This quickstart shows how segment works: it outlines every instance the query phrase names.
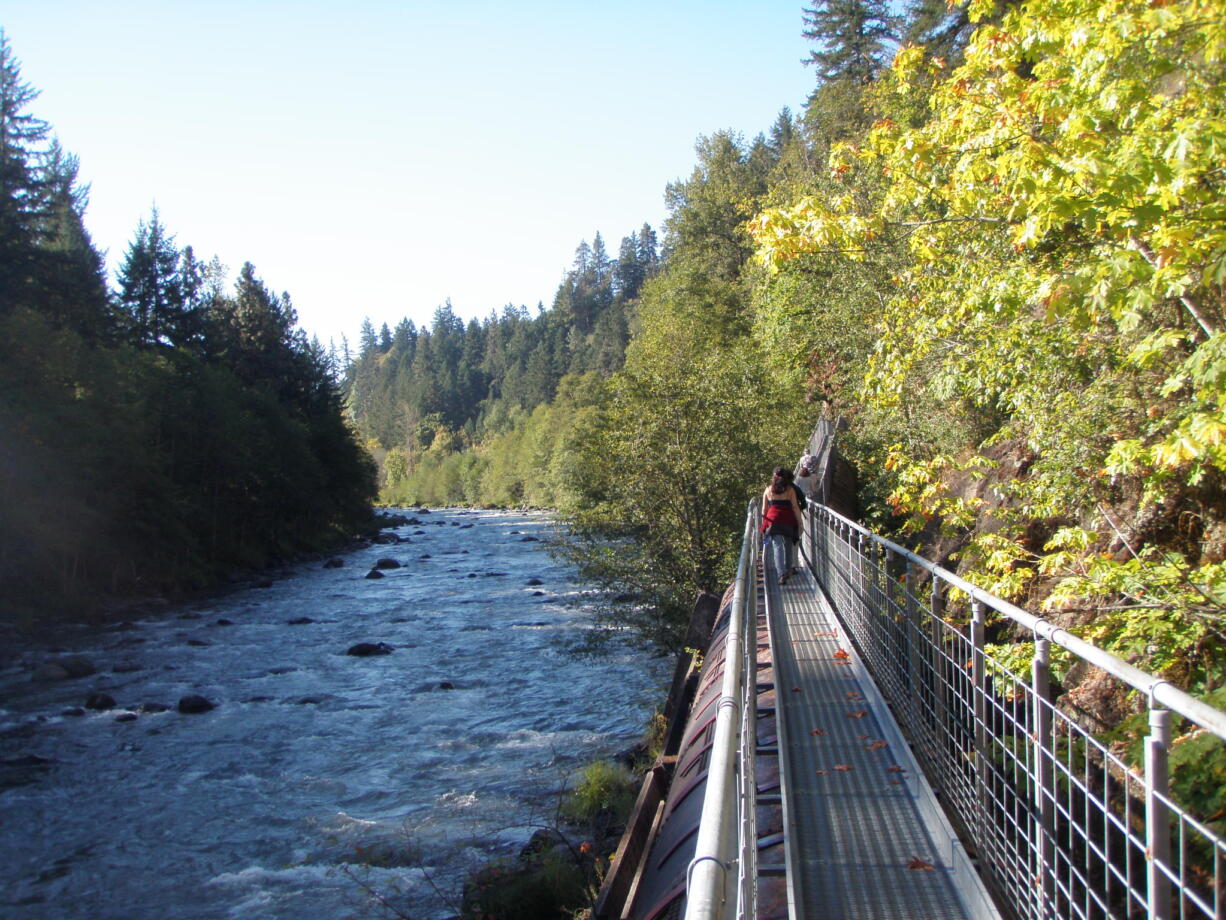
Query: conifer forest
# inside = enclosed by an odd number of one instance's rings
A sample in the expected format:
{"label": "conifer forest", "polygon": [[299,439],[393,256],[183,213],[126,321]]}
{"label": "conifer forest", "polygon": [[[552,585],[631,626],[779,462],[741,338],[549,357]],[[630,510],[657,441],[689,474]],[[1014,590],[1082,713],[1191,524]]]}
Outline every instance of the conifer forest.
{"label": "conifer forest", "polygon": [[[272,292],[249,263],[226,288],[220,267],[179,243],[155,211],[137,227],[117,278],[107,279],[81,219],[87,204],[74,157],[52,142],[7,41],[0,47],[0,576],[6,617],[35,619],[106,596],[180,590],[353,534],[373,502],[551,508],[567,526],[561,550],[610,593],[603,617],[663,648],[677,648],[696,590],[722,593],[732,574],[746,507],[777,464],[793,465],[818,418],[841,419],[840,452],[855,471],[861,519],[966,578],[1221,706],[1226,649],[1226,7],[1224,0],[914,0],[904,11],[881,0],[817,0],[803,11],[815,87],[801,111],[784,110],[757,135],[720,130],[696,139],[693,171],[665,187],[668,215],[662,227],[608,228],[581,243],[550,304],[511,306],[467,322],[443,303],[427,328],[397,317],[362,317],[357,342],[324,348],[299,331],[289,295]],[[1027,652],[998,627],[995,653],[1022,666]]]}

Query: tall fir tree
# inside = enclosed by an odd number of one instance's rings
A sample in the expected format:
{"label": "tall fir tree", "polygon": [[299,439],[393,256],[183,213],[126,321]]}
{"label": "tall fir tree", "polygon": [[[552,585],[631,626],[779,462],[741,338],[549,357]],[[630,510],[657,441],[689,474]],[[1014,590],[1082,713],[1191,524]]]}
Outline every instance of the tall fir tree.
{"label": "tall fir tree", "polygon": [[83,221],[88,199],[88,188],[78,183],[78,158],[64,151],[57,141],[53,141],[47,154],[44,170],[42,221],[44,231],[39,263],[37,299],[39,307],[57,321],[94,340],[109,336],[114,328],[115,319],[108,294],[104,261],[94,246]]}
{"label": "tall fir tree", "polygon": [[802,35],[819,45],[805,62],[815,67],[820,82],[849,81],[861,85],[871,83],[888,62],[890,53],[896,42],[897,20],[890,12],[887,0],[815,0],[813,6],[804,8],[805,29]]}
{"label": "tall fir tree", "polygon": [[41,209],[45,194],[38,161],[43,152],[40,148],[50,133],[46,122],[28,113],[26,108],[40,94],[21,79],[20,65],[12,51],[6,32],[0,28],[0,313],[9,310],[19,303],[30,303],[37,275],[38,247],[45,229],[40,225]]}
{"label": "tall fir tree", "polygon": [[138,225],[135,238],[130,244],[118,273],[119,299],[127,313],[133,340],[142,345],[168,344],[174,340],[181,313],[185,308],[185,293],[180,276],[180,253],[176,246],[174,237],[166,231],[155,206],[148,222],[142,220]]}

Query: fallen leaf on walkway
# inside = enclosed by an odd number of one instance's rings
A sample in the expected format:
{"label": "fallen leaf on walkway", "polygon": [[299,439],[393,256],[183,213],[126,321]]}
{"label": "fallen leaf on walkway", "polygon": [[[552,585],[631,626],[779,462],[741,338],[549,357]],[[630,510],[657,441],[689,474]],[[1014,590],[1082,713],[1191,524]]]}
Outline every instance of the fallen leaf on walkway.
{"label": "fallen leaf on walkway", "polygon": [[798,693],[801,692],[801,688],[797,687],[793,687],[795,688],[792,688],[792,692]]}
{"label": "fallen leaf on walkway", "polygon": [[820,728],[816,728],[811,731],[811,735],[823,735],[823,736],[827,734],[825,730]]}
{"label": "fallen leaf on walkway", "polygon": [[824,637],[837,637],[837,632],[830,631],[828,632],[815,632],[814,636],[819,638]]}
{"label": "fallen leaf on walkway", "polygon": [[877,740],[865,746],[867,750],[878,750],[882,748],[887,747],[887,743],[883,740]]}
{"label": "fallen leaf on walkway", "polygon": [[898,765],[893,765],[887,768],[887,772],[896,773],[900,773],[905,772],[904,768]]}
{"label": "fallen leaf on walkway", "polygon": [[817,770],[816,773],[818,775],[827,775],[827,771],[823,770]]}
{"label": "fallen leaf on walkway", "polygon": [[858,736],[858,740],[864,740],[869,739],[870,735],[866,733],[867,734],[861,734]]}
{"label": "fallen leaf on walkway", "polygon": [[840,764],[835,765],[835,770],[843,772],[853,771],[852,765]]}
{"label": "fallen leaf on walkway", "polygon": [[847,718],[854,718],[858,719],[863,718],[868,714],[866,710],[859,710],[855,712],[847,713]]}
{"label": "fallen leaf on walkway", "polygon": [[891,779],[889,784],[896,785],[901,785],[901,781],[897,779]]}
{"label": "fallen leaf on walkway", "polygon": [[847,691],[846,696],[847,700],[858,700],[863,698],[859,691],[851,690],[852,691]]}
{"label": "fallen leaf on walkway", "polygon": [[908,864],[908,869],[915,870],[935,870],[935,866],[917,857],[913,857]]}
{"label": "fallen leaf on walkway", "polygon": [[833,655],[834,659],[839,660],[845,660],[849,658],[849,653],[845,650],[840,648],[835,651]]}

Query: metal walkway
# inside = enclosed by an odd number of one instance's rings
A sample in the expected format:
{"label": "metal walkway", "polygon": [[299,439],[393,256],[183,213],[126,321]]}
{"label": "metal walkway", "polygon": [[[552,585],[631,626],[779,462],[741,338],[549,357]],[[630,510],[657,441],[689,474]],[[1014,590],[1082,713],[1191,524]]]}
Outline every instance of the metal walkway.
{"label": "metal walkway", "polygon": [[[1173,769],[1226,756],[1226,713],[1096,647],[1048,620],[999,599],[816,501],[805,515],[806,568],[783,586],[761,570],[760,500],[749,502],[735,580],[721,603],[694,684],[689,716],[674,713],[676,740],[649,774],[593,915],[598,920],[919,920],[1226,920],[1226,821],[1217,806],[1188,807],[1172,784]],[[1148,712],[1148,733],[1128,747],[1098,734],[1059,693],[1051,666],[1057,653],[1065,671]],[[1030,667],[1020,672],[995,656],[986,639],[991,622],[1006,628]],[[827,493],[831,431],[819,425],[820,484]],[[692,678],[679,667],[669,699],[683,700]]]}
{"label": "metal walkway", "polygon": [[771,578],[767,603],[775,674],[789,851],[788,883],[793,916],[813,918],[921,918],[940,920],[983,915],[965,906],[957,884],[958,846],[950,830],[931,809],[930,796],[891,716],[834,616],[821,600],[810,572],[804,570],[780,588]]}

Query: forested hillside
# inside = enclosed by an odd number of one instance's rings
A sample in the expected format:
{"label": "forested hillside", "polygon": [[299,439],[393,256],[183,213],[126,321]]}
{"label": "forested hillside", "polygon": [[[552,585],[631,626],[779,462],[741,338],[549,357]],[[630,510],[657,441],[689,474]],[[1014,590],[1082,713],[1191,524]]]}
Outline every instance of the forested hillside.
{"label": "forested hillside", "polygon": [[327,357],[299,331],[288,295],[272,293],[248,262],[229,291],[222,265],[200,263],[190,247],[179,248],[155,212],[137,228],[112,291],[83,222],[88,192],[77,181],[77,162],[52,139],[49,126],[29,111],[38,93],[23,82],[15,54],[0,31],[0,620],[22,626],[98,611],[109,599],[158,596],[209,585],[235,571],[254,569],[303,550],[335,544],[369,523],[375,469],[347,426]]}
{"label": "forested hillside", "polygon": [[[526,441],[551,436],[568,409],[592,403],[600,392],[596,382],[622,367],[633,309],[645,280],[656,272],[659,262],[656,233],[647,225],[623,239],[616,259],[609,257],[599,232],[591,245],[583,241],[548,311],[539,305],[535,313],[510,305],[480,322],[459,320],[449,302],[435,310],[430,326],[420,329],[404,318],[391,330],[385,322],[377,335],[369,318],[362,325],[357,358],[349,363],[345,376],[350,411],[372,454],[381,461],[385,499],[406,502],[467,502],[484,504],[554,506],[557,502],[555,481],[529,457],[510,457]],[[494,448],[494,439],[516,432]],[[478,443],[485,448],[476,454],[470,449]]]}
{"label": "forested hillside", "polygon": [[[607,615],[666,645],[676,642],[693,591],[723,589],[745,504],[777,462],[791,462],[821,414],[848,422],[842,448],[857,470],[864,516],[977,583],[1047,614],[1109,649],[1198,693],[1219,695],[1226,605],[1226,412],[1223,408],[1226,247],[1223,213],[1226,8],[1220,1],[1140,2],[915,3],[901,18],[882,0],[816,3],[804,11],[817,86],[799,117],[785,111],[768,131],[750,140],[726,130],[698,139],[696,169],[668,187],[661,262],[619,310],[631,333],[623,360],[578,358],[564,294],[540,317],[507,315],[470,330],[524,330],[519,376],[485,367],[478,397],[460,415],[407,398],[398,423],[365,428],[386,449],[389,496],[555,505],[572,525],[568,551],[626,603],[608,605]],[[1127,716],[1131,704],[1084,689],[1077,703],[1109,720]],[[398,349],[373,343],[363,348],[366,363],[390,364]],[[1028,651],[999,632],[999,653],[1021,665]],[[424,483],[421,469],[448,470]]]}

